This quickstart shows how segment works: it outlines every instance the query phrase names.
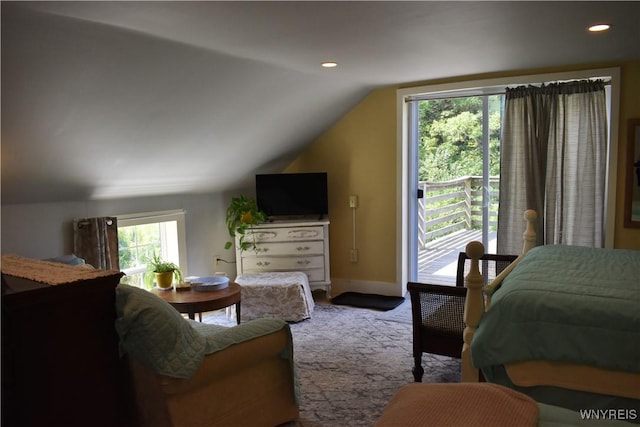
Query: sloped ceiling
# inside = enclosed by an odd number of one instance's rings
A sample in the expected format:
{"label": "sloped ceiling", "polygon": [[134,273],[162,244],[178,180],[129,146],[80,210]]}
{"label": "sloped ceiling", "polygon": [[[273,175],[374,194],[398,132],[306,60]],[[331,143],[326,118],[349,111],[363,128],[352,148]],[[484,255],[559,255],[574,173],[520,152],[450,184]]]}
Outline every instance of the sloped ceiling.
{"label": "sloped ceiling", "polygon": [[[303,149],[377,86],[488,72],[640,58],[640,2],[249,2],[2,2],[2,204],[86,200],[168,194],[222,191],[248,185],[256,172],[280,171]],[[603,21],[612,23],[612,31],[595,36],[587,33],[586,26]],[[327,59],[339,62],[337,69],[322,69],[319,64]]]}

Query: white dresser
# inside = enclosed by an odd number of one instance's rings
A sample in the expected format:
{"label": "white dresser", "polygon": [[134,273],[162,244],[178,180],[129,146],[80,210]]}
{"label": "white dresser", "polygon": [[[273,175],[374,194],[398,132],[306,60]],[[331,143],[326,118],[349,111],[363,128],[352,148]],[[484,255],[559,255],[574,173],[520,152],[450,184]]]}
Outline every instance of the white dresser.
{"label": "white dresser", "polygon": [[248,230],[244,241],[251,241],[251,236],[255,237],[256,245],[256,250],[239,251],[237,241],[236,246],[237,274],[282,271],[299,271],[305,273],[308,277],[311,290],[320,289],[325,289],[328,299],[330,291],[330,277],[328,220],[312,221],[276,221],[255,226]]}

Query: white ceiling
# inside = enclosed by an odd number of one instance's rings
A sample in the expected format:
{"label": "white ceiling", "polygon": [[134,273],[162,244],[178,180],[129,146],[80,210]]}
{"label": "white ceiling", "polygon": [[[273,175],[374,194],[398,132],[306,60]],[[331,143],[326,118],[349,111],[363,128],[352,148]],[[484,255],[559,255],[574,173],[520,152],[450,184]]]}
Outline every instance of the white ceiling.
{"label": "white ceiling", "polygon": [[[640,58],[640,2],[424,2],[420,1],[220,2],[2,2],[2,203],[21,203],[102,199],[164,194],[221,191],[250,184],[256,172],[280,171],[304,148],[376,87],[481,73]],[[590,35],[585,27],[605,20],[613,25],[607,34]],[[321,61],[337,60],[337,69],[322,69]]]}

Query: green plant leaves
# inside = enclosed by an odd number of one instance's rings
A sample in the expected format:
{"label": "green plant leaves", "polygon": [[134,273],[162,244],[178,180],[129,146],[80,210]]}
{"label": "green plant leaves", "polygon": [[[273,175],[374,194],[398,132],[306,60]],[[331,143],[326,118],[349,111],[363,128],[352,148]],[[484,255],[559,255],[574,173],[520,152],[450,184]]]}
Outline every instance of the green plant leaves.
{"label": "green plant leaves", "polygon": [[[265,222],[268,216],[263,212],[259,210],[255,200],[243,195],[239,195],[241,196],[232,198],[226,212],[226,223],[230,237],[240,236],[238,238],[239,249],[242,251],[255,248],[255,242],[252,235],[247,236],[246,231],[253,225]],[[225,249],[230,249],[233,245],[232,240],[225,243]]]}

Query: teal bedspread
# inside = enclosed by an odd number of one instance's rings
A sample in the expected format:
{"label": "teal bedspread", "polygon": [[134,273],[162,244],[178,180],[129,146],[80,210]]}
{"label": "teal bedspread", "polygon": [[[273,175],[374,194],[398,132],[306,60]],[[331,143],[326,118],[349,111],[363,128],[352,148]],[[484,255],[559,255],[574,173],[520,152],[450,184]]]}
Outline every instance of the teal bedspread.
{"label": "teal bedspread", "polygon": [[475,366],[482,369],[491,366],[526,360],[546,360],[578,363],[616,370],[640,372],[640,251],[613,249],[600,249],[572,246],[548,245],[532,249],[505,279],[500,289],[494,293],[489,310],[484,314],[471,346],[472,359]]}

